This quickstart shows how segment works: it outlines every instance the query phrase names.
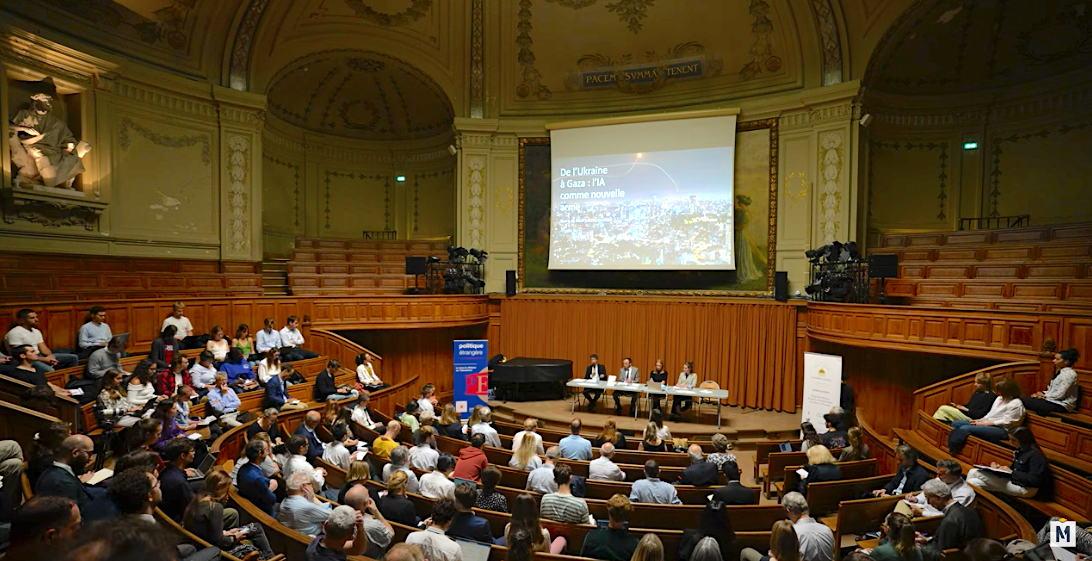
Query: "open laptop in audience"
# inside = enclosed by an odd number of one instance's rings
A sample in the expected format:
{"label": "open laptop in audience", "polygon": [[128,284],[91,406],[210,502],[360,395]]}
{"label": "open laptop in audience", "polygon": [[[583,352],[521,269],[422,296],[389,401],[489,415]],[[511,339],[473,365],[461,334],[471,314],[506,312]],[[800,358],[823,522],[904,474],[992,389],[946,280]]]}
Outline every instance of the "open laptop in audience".
{"label": "open laptop in audience", "polygon": [[208,472],[211,470],[215,461],[215,455],[208,452],[198,468],[194,468],[195,474],[186,478],[190,481],[203,480]]}
{"label": "open laptop in audience", "polygon": [[454,478],[453,480],[456,487],[463,483],[466,483],[474,487],[477,487],[478,483],[472,480],[458,478]]}
{"label": "open laptop in audience", "polygon": [[463,561],[488,561],[490,553],[491,546],[483,543],[462,539],[455,539],[456,543],[460,546],[462,554]]}

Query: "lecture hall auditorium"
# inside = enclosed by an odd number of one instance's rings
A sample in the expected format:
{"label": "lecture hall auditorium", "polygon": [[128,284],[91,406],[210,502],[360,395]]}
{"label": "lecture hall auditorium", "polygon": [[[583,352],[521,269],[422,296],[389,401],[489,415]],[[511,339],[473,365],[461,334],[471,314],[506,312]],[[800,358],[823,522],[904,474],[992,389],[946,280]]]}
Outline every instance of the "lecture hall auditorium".
{"label": "lecture hall auditorium", "polygon": [[[102,561],[928,561],[1083,560],[1092,555],[1092,92],[1092,25],[1086,0],[111,0],[3,0],[0,20],[0,257],[0,559]],[[463,372],[456,341],[487,343],[492,380]]]}

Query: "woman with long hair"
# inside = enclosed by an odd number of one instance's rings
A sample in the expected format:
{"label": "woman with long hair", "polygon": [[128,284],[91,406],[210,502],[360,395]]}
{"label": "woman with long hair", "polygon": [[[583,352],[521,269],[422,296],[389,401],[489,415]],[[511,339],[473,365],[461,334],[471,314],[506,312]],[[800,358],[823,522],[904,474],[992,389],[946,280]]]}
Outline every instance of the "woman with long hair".
{"label": "woman with long hair", "polygon": [[475,405],[472,410],[467,422],[466,427],[472,427],[482,422],[482,415],[481,413],[484,408],[482,405]]}
{"label": "woman with long hair", "polygon": [[327,400],[321,413],[322,423],[324,425],[328,428],[332,428],[337,421],[340,408],[339,402],[336,400]]}
{"label": "woman with long hair", "polygon": [[416,513],[415,504],[406,497],[406,488],[409,478],[405,471],[398,470],[391,473],[387,482],[388,493],[379,504],[380,513],[389,521],[412,527],[416,527],[420,521]]}
{"label": "woman with long hair", "polygon": [[993,390],[993,382],[991,374],[987,372],[978,372],[973,381],[973,392],[968,402],[964,405],[953,403],[946,405],[941,405],[934,414],[932,418],[948,423],[959,421],[970,421],[981,418],[987,414],[997,397]]}
{"label": "woman with long hair", "polygon": [[366,485],[371,481],[370,464],[365,460],[357,460],[355,454],[346,473],[345,482],[339,491],[338,500],[338,504],[345,504],[345,493],[355,485]]}
{"label": "woman with long hair", "polygon": [[[697,374],[694,370],[694,364],[691,360],[684,363],[675,387],[685,389],[695,389],[698,385],[698,379]],[[676,395],[672,399],[671,419],[676,422],[680,419],[680,415],[692,408],[694,402],[693,397]]]}
{"label": "woman with long hair", "polygon": [[52,466],[56,455],[64,440],[72,434],[70,426],[63,422],[51,422],[42,427],[34,436],[26,456],[28,466],[25,473],[32,485],[36,483],[39,476],[48,468]]}
{"label": "woman with long hair", "polygon": [[627,445],[625,437],[617,428],[615,419],[612,417],[608,417],[602,430],[592,443],[594,447],[601,447],[604,443],[609,442],[613,444],[616,449],[625,450]]}
{"label": "woman with long hair", "polygon": [[162,471],[165,465],[161,457],[155,448],[155,444],[160,441],[160,437],[163,429],[163,424],[160,420],[152,418],[147,418],[139,420],[129,431],[130,452],[137,450],[143,450],[155,454],[157,472]]}
{"label": "woman with long hair", "polygon": [[801,423],[802,439],[803,440],[800,451],[805,453],[811,446],[822,445],[821,437],[819,435],[813,424],[806,421]]}
{"label": "woman with long hair", "polygon": [[513,502],[510,522],[505,526],[504,535],[507,541],[515,530],[521,530],[529,533],[532,537],[533,549],[538,552],[547,552],[557,554],[563,553],[567,543],[564,537],[560,536],[551,542],[549,531],[540,524],[540,510],[537,499],[531,494],[524,493],[517,496]]}
{"label": "woman with long hair", "polygon": [[[662,385],[666,385],[668,381],[668,373],[665,369],[663,359],[657,359],[655,363],[655,367],[649,374],[649,381],[651,385],[657,383]],[[650,405],[651,409],[662,410],[661,401],[664,397],[662,394],[650,393],[651,403]]]}
{"label": "woman with long hair", "polygon": [[739,559],[737,542],[725,504],[718,500],[714,499],[705,506],[702,512],[697,529],[685,529],[680,543],[678,556],[680,561],[688,561],[694,549],[700,541],[707,537],[715,539],[719,547],[721,556],[727,560]]}
{"label": "woman with long hair", "polygon": [[155,365],[153,361],[149,359],[145,359],[140,362],[134,370],[128,382],[127,389],[127,399],[131,405],[143,408],[148,402],[153,400],[160,401],[167,399],[166,395],[156,395],[155,388],[153,384],[154,376],[152,369]]}
{"label": "woman with long hair", "polygon": [[775,522],[771,531],[769,558],[773,561],[803,561],[800,554],[798,537],[792,522],[786,519]]}
{"label": "woman with long hair", "polygon": [[836,464],[832,454],[826,446],[820,444],[809,448],[806,453],[808,463],[802,467],[809,474],[800,478],[796,490],[806,497],[807,493],[807,486],[812,483],[841,480],[842,476],[841,467]]}
{"label": "woman with long hair", "polygon": [[725,561],[720,552],[719,545],[715,539],[707,536],[701,539],[694,548],[690,558],[693,561]]}
{"label": "woman with long hair", "polygon": [[162,330],[160,336],[153,340],[150,352],[149,357],[159,369],[165,369],[169,368],[174,355],[182,350],[181,342],[175,338],[177,331],[177,327],[173,325],[167,325]]}
{"label": "woman with long hair", "polygon": [[210,338],[206,345],[206,350],[212,352],[215,360],[221,362],[225,359],[231,347],[230,341],[226,337],[223,329],[219,326],[214,326],[210,331]]}
{"label": "woman with long hair", "polygon": [[150,418],[155,420],[161,423],[160,438],[152,445],[157,451],[161,451],[165,448],[166,443],[175,438],[185,436],[186,432],[178,427],[176,422],[177,404],[172,400],[168,400],[158,403]]}
{"label": "woman with long hair", "polygon": [[247,548],[240,548],[244,540],[249,541],[259,552],[262,559],[269,559],[274,556],[261,524],[249,524],[244,527],[225,528],[224,504],[227,502],[232,484],[231,477],[221,469],[215,469],[207,475],[199,491],[186,508],[183,515],[183,527],[214,546],[229,554],[244,555]]}
{"label": "woman with long hair", "polygon": [[254,339],[250,332],[249,328],[247,324],[239,324],[235,333],[235,336],[232,343],[232,347],[239,350],[243,358],[255,365],[261,360],[262,356],[254,353]]}
{"label": "woman with long hair", "polygon": [[519,528],[508,533],[506,540],[506,544],[508,553],[505,561],[534,561],[535,557],[535,553],[534,542],[537,536],[530,531],[523,528]]}
{"label": "woman with long hair", "polygon": [[650,421],[656,425],[657,429],[657,435],[665,441],[672,442],[673,438],[670,430],[664,423],[664,415],[662,411],[658,409],[653,409],[650,415]]}
{"label": "woman with long hair", "polygon": [[635,551],[630,561],[664,561],[665,556],[663,543],[657,535],[653,533],[647,533],[641,538]]}
{"label": "woman with long hair", "polygon": [[273,376],[277,376],[281,371],[281,367],[280,354],[278,348],[270,348],[265,353],[258,365],[258,380],[264,386]]}
{"label": "woman with long hair", "polygon": [[513,453],[508,465],[513,468],[520,469],[530,472],[542,465],[542,461],[537,454],[537,449],[538,443],[534,438],[525,437],[520,440],[519,447]]}
{"label": "woman with long hair", "polygon": [[439,423],[440,435],[462,440],[467,440],[466,436],[462,431],[462,423],[453,403],[447,403],[444,406]]}
{"label": "woman with long hair", "polygon": [[866,460],[870,458],[870,450],[867,445],[863,442],[862,432],[859,427],[855,426],[849,428],[847,432],[847,445],[842,451],[838,459],[839,462]]}
{"label": "woman with long hair", "polygon": [[[1023,425],[1011,430],[1011,439],[1016,443],[1017,449],[1013,452],[1014,460],[1010,467],[1011,474],[1007,477],[990,471],[974,468],[967,473],[966,483],[988,490],[1026,498],[1034,497],[1039,489],[1050,485],[1051,476],[1048,461],[1039,446],[1031,430]],[[1004,470],[1006,467],[991,461],[991,468]]]}
{"label": "woman with long hair", "polygon": [[104,376],[102,380],[102,388],[97,397],[94,412],[99,423],[113,425],[122,417],[130,413],[135,413],[141,410],[140,406],[132,404],[128,401],[127,392],[122,391],[121,385],[124,372],[116,369],[110,369]]}
{"label": "woman with long hair", "polygon": [[192,379],[188,371],[188,359],[180,353],[174,355],[170,363],[170,367],[165,370],[160,370],[156,375],[154,383],[155,390],[158,395],[172,396],[175,392],[176,388],[180,386],[193,386]]}
{"label": "woman with long hair", "polygon": [[882,535],[887,539],[881,539],[881,545],[874,548],[869,552],[872,558],[881,561],[922,561],[922,552],[916,543],[916,530],[910,518],[902,513],[889,513],[881,526]]}
{"label": "woman with long hair", "polygon": [[973,435],[991,442],[997,444],[1009,436],[1009,431],[1021,425],[1025,415],[1025,409],[1020,397],[1021,393],[1018,385],[1012,378],[1003,378],[995,384],[997,396],[986,415],[979,419],[968,421],[954,421],[948,437],[948,448],[953,457],[961,452],[968,436]]}
{"label": "woman with long hair", "polygon": [[643,439],[639,446],[639,451],[652,452],[667,452],[667,447],[665,441],[659,437],[657,427],[655,422],[651,421],[647,423],[643,433]]}

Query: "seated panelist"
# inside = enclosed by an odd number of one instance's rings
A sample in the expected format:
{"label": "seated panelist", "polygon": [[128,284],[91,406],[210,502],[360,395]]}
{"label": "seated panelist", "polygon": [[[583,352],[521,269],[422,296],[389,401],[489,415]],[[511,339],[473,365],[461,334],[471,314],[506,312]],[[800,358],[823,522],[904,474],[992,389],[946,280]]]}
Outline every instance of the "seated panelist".
{"label": "seated panelist", "polygon": [[[590,355],[590,363],[585,372],[585,379],[596,381],[604,380],[606,377],[606,371],[605,366],[598,363],[598,358],[596,354]],[[596,389],[584,389],[583,394],[588,401],[588,411],[594,411],[598,400],[604,391]]]}
{"label": "seated panelist", "polygon": [[[632,365],[631,359],[627,357],[623,359],[622,364],[617,377],[617,383],[622,384],[636,384],[640,383],[640,378],[639,369]],[[613,397],[615,404],[615,415],[621,415],[621,397],[629,396],[630,402],[629,415],[636,415],[636,409],[638,401],[638,394],[635,392],[627,392],[614,390]]]}

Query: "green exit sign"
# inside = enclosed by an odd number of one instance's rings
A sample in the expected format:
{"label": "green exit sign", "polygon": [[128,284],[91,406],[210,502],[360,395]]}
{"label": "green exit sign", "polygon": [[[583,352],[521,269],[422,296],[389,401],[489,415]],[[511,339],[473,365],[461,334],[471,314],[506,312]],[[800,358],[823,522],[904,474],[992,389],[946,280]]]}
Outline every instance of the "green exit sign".
{"label": "green exit sign", "polygon": [[964,151],[965,150],[975,150],[979,147],[977,142],[965,142],[963,146]]}

